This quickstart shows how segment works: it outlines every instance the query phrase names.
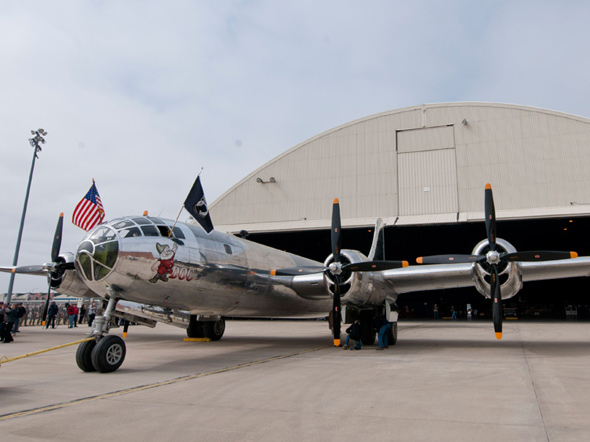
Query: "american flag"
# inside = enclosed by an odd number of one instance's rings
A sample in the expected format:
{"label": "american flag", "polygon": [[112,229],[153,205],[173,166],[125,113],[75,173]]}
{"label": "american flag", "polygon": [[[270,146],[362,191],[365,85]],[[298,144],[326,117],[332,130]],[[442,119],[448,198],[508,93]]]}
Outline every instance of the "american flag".
{"label": "american flag", "polygon": [[72,218],[73,224],[87,231],[91,229],[96,225],[101,223],[105,216],[104,209],[94,181],[90,189],[83,199],[79,202],[74,211]]}

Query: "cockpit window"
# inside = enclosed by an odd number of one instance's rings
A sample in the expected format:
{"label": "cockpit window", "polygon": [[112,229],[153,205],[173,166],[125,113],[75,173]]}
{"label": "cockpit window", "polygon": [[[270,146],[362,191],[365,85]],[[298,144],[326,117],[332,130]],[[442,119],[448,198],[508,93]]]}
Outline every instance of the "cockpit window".
{"label": "cockpit window", "polygon": [[133,218],[132,220],[136,223],[140,225],[150,225],[151,223],[148,219],[144,218]]}
{"label": "cockpit window", "polygon": [[140,227],[145,236],[160,236],[160,234],[158,230],[155,226],[151,225],[144,225]]}
{"label": "cockpit window", "polygon": [[77,268],[84,278],[90,281],[94,280],[98,281],[108,276],[114,267],[118,257],[118,239],[115,231],[107,227],[101,226],[91,233],[85,240],[80,243],[77,252],[75,264]]}
{"label": "cockpit window", "polygon": [[119,230],[124,228],[129,227],[135,226],[135,224],[130,220],[124,220],[111,225],[117,230]]}
{"label": "cockpit window", "polygon": [[160,233],[163,237],[169,237],[170,235],[170,230],[167,226],[163,225],[159,225],[157,226],[156,226]]}
{"label": "cockpit window", "polygon": [[174,227],[173,231],[173,235],[177,238],[181,239],[185,239],[185,236],[180,228],[176,227]]}
{"label": "cockpit window", "polygon": [[129,228],[125,228],[118,231],[120,237],[123,238],[141,237],[142,235],[140,229],[137,227],[133,227]]}
{"label": "cockpit window", "polygon": [[114,231],[107,227],[100,227],[92,233],[89,239],[96,243],[96,242],[100,242],[116,240],[116,235]]}

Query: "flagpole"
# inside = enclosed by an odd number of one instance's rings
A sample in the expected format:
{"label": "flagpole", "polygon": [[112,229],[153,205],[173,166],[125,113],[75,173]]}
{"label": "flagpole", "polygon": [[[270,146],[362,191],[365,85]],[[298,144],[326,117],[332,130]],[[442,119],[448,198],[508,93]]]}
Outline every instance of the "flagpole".
{"label": "flagpole", "polygon": [[[172,228],[169,233],[169,237],[173,236],[172,235],[172,231],[175,227],[182,211],[184,207],[184,203],[181,207],[179,212],[172,227]],[[197,179],[199,178],[203,170],[203,168],[202,166],[198,174]]]}

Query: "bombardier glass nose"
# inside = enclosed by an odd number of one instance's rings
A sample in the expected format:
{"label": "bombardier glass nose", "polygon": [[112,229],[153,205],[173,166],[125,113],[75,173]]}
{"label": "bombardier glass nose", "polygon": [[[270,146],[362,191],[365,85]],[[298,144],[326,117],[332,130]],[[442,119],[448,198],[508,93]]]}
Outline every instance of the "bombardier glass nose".
{"label": "bombardier glass nose", "polygon": [[102,225],[90,233],[80,244],[77,251],[75,265],[86,280],[91,281],[98,281],[104,278],[110,274],[117,260],[118,252],[119,248],[117,235],[113,229]]}

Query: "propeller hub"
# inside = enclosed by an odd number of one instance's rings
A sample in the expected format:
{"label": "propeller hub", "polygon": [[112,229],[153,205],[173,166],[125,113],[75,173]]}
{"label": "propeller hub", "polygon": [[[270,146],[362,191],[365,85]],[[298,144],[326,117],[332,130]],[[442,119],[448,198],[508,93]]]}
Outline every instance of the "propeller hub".
{"label": "propeller hub", "polygon": [[338,275],[342,274],[342,264],[339,262],[333,262],[329,264],[328,269],[330,273],[334,275]]}
{"label": "propeller hub", "polygon": [[499,264],[500,262],[500,253],[495,250],[491,250],[487,252],[486,256],[486,260],[488,264]]}

